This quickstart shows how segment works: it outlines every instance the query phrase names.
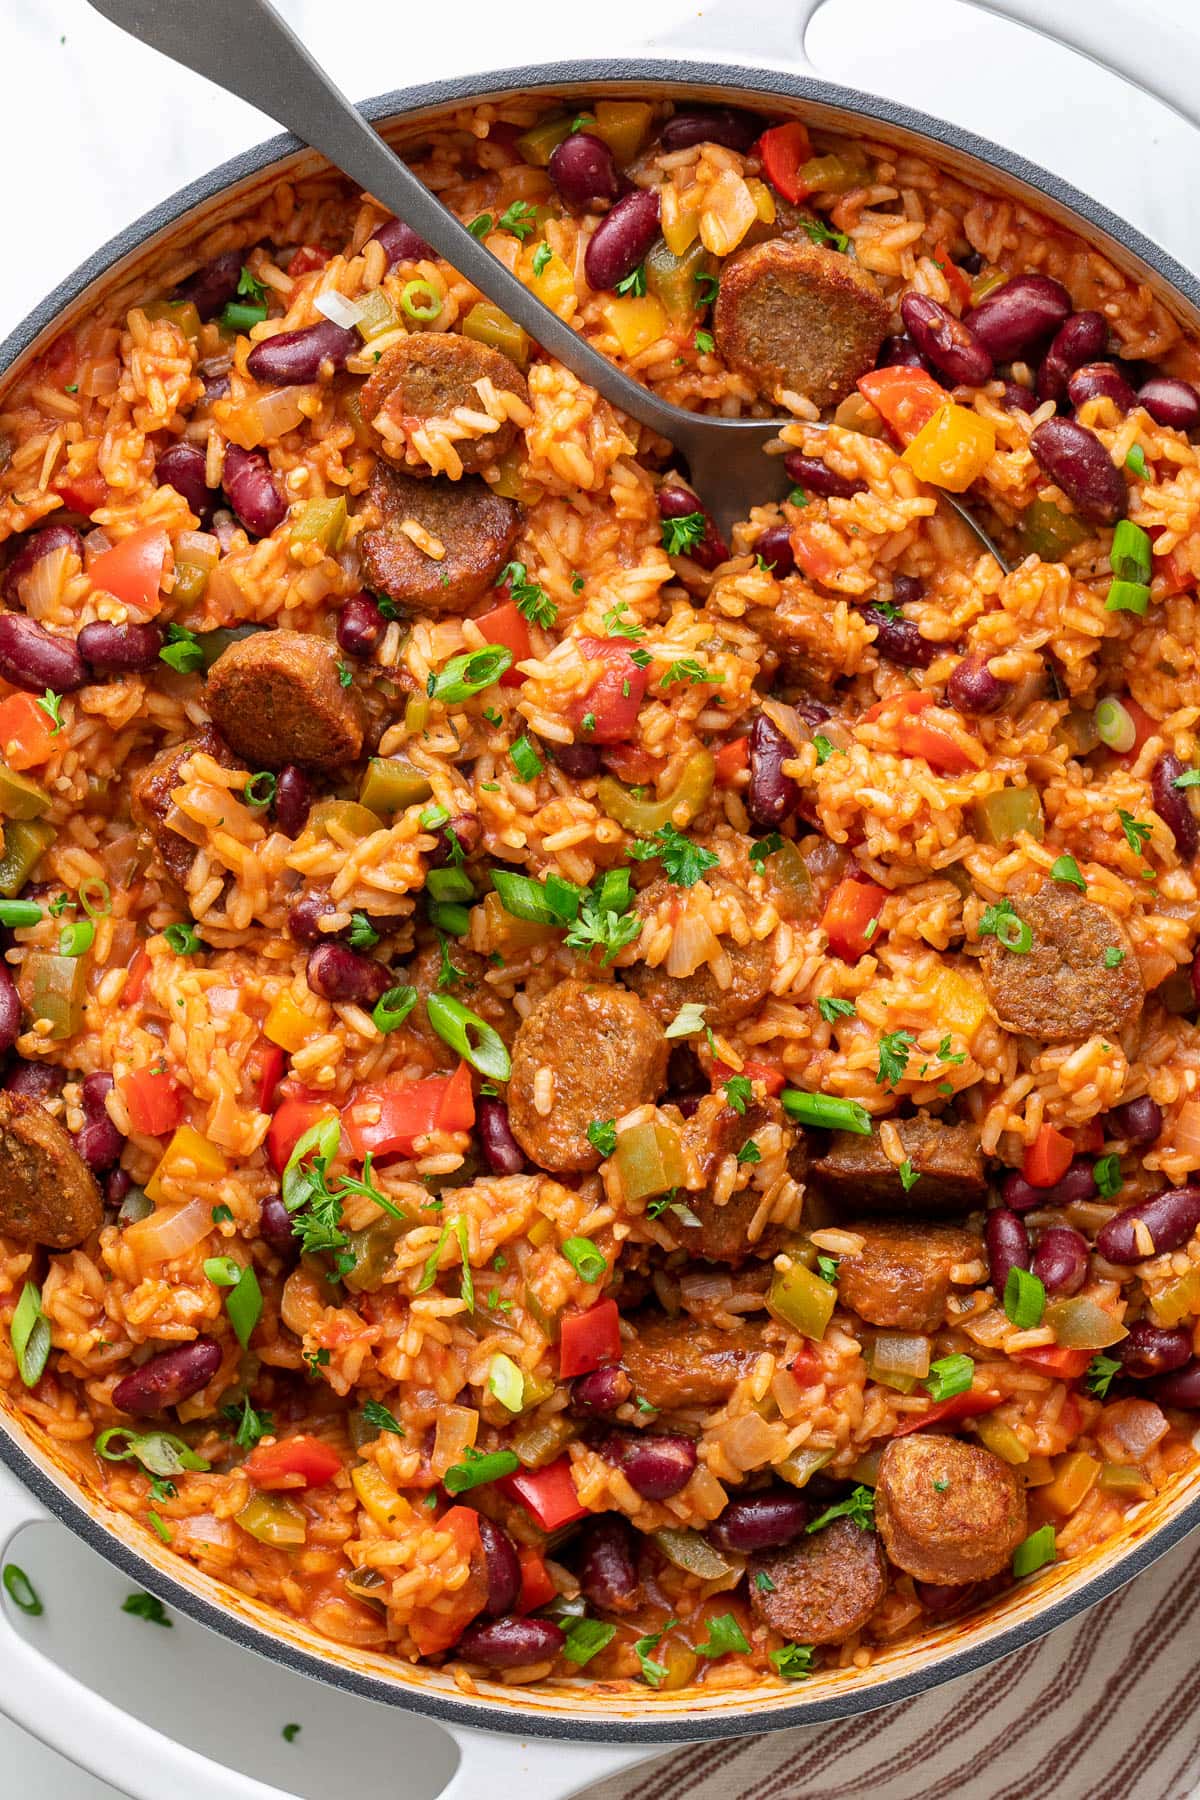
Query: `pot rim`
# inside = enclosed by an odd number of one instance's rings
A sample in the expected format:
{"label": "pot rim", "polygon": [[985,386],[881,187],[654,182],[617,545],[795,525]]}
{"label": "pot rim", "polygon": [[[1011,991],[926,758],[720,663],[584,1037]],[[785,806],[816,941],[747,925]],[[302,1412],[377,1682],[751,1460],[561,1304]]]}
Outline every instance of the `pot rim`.
{"label": "pot rim", "polygon": [[[539,1739],[655,1746],[758,1734],[855,1715],[903,1700],[972,1672],[1027,1645],[1114,1593],[1200,1526],[1200,1489],[1141,1537],[1095,1559],[1099,1566],[1033,1615],[988,1633],[985,1620],[971,1628],[977,1639],[957,1649],[931,1650],[920,1668],[813,1699],[777,1700],[741,1713],[729,1708],[660,1716],[652,1705],[640,1719],[623,1716],[618,1710],[586,1716],[522,1707],[519,1698],[455,1698],[406,1682],[402,1663],[391,1677],[357,1671],[215,1603],[131,1545],[87,1506],[83,1490],[65,1470],[60,1481],[26,1447],[12,1414],[0,1411],[0,1458],[47,1509],[106,1560],[164,1602],[237,1645],[341,1691],[423,1714],[446,1724]],[[665,88],[719,90],[724,98],[767,98],[815,105],[904,132],[935,153],[949,151],[1025,188],[1034,201],[1065,213],[1090,242],[1098,233],[1153,274],[1200,319],[1200,279],[1147,236],[1065,180],[972,132],[895,101],[786,69],[678,57],[632,56],[625,58],[575,58],[447,78],[373,97],[359,105],[369,121],[401,119],[519,92],[579,88],[638,89],[649,83]],[[0,344],[0,377],[7,373],[51,325],[121,261],[221,193],[310,148],[291,133],[282,133],[236,155],[171,195],[118,232],[61,281]]]}

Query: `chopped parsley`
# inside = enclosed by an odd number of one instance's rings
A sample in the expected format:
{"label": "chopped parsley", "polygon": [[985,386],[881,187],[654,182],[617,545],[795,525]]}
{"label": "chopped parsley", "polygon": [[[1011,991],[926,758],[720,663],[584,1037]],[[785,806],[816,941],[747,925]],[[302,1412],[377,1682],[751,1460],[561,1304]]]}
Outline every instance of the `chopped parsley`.
{"label": "chopped parsley", "polygon": [[292,1722],[285,1725],[282,1730],[281,1734],[285,1742],[291,1744],[301,1731],[301,1724]]}
{"label": "chopped parsley", "polygon": [[362,1414],[364,1422],[380,1431],[404,1437],[405,1431],[388,1408],[375,1399],[369,1399],[364,1403]]}
{"label": "chopped parsley", "polygon": [[35,700],[35,705],[45,713],[52,722],[51,736],[59,734],[63,728],[63,721],[61,715],[62,696],[57,694],[52,689],[47,688],[43,696]]}
{"label": "chopped parsley", "polygon": [[661,520],[661,539],[663,547],[669,556],[685,556],[702,542],[707,528],[707,516],[701,509],[691,513]]}
{"label": "chopped parsley", "polygon": [[156,1597],[144,1592],[139,1591],[128,1595],[122,1604],[121,1610],[126,1613],[163,1627],[169,1628],[173,1627],[173,1621],[167,1616],[162,1602]]}
{"label": "chopped parsley", "polygon": [[757,1164],[761,1162],[761,1151],[752,1137],[739,1149],[736,1155],[736,1160],[739,1165],[746,1165]]}
{"label": "chopped parsley", "polygon": [[898,1166],[898,1174],[904,1191],[909,1192],[920,1178],[919,1172],[915,1170],[911,1159],[906,1159]]}
{"label": "chopped parsley", "polygon": [[1123,1184],[1119,1156],[1114,1152],[1097,1159],[1093,1167],[1093,1175],[1098,1191],[1103,1198],[1110,1199],[1119,1194]]}
{"label": "chopped parsley", "polygon": [[892,1087],[904,1076],[911,1051],[915,1044],[914,1034],[906,1030],[898,1030],[880,1037],[878,1049],[878,1066],[876,1078],[877,1084]]}
{"label": "chopped parsley", "polygon": [[252,1449],[263,1436],[275,1430],[273,1416],[268,1412],[257,1412],[246,1395],[240,1408],[235,1402],[220,1407],[221,1415],[233,1428],[234,1443],[245,1449]]}
{"label": "chopped parsley", "polygon": [[543,241],[536,248],[532,261],[532,271],[535,278],[539,277],[553,257],[553,252],[547,242]]}
{"label": "chopped parsley", "polygon": [[351,948],[358,950],[370,949],[380,941],[380,935],[371,924],[368,916],[363,911],[354,911],[351,916],[351,924],[347,940]]}
{"label": "chopped parsley", "polygon": [[528,580],[526,565],[518,561],[510,561],[501,572],[495,584],[501,586],[508,584],[511,596],[519,611],[528,621],[546,629],[553,626],[557,618],[557,607],[541,586]]}
{"label": "chopped parsley", "polygon": [[523,242],[531,235],[536,226],[535,209],[530,203],[517,199],[501,215],[498,222],[498,229],[507,232]]}
{"label": "chopped parsley", "polygon": [[607,632],[610,637],[618,636],[634,640],[645,636],[645,628],[635,619],[627,619],[625,603],[620,602],[608,610],[602,617]]}
{"label": "chopped parsley", "polygon": [[1104,957],[1104,966],[1108,969],[1119,967],[1124,960],[1125,954],[1123,950],[1113,946],[1105,948]]}
{"label": "chopped parsley", "polygon": [[650,1653],[656,1649],[661,1639],[678,1621],[671,1617],[658,1632],[644,1636],[635,1641],[634,1649],[641,1666],[642,1677],[650,1687],[657,1689],[669,1672],[667,1666],[651,1659]]}
{"label": "chopped parsley", "polygon": [[708,1658],[715,1658],[731,1652],[748,1653],[750,1646],[742,1630],[731,1612],[708,1619],[709,1632],[706,1642],[695,1646],[696,1654]]}
{"label": "chopped parsley", "polygon": [[725,1081],[723,1088],[726,1100],[732,1110],[740,1116],[745,1114],[747,1106],[752,1097],[752,1082],[747,1076],[735,1075]]}
{"label": "chopped parsley", "polygon": [[776,1585],[765,1570],[760,1570],[755,1573],[754,1584],[758,1591],[766,1593],[776,1591]]}
{"label": "chopped parsley", "polygon": [[221,1204],[211,1209],[211,1219],[214,1224],[219,1224],[233,1221],[232,1209],[227,1205]]}
{"label": "chopped parsley", "polygon": [[840,1018],[856,1016],[856,1007],[854,1002],[831,996],[821,996],[817,1002],[819,1014],[824,1022],[831,1024]]}
{"label": "chopped parsley", "polygon": [[353,684],[353,670],[350,664],[339,660],[336,665],[339,684],[343,689],[347,689]]}
{"label": "chopped parsley", "polygon": [[179,625],[171,623],[166,628],[167,643],[159,650],[159,659],[178,672],[191,673],[200,670],[204,663],[204,652],[195,633]]}
{"label": "chopped parsley", "polygon": [[632,846],[629,853],[639,860],[660,859],[664,873],[672,884],[687,888],[694,886],[708,870],[718,866],[720,860],[717,854],[697,844],[669,822],[659,828],[651,840],[640,840]]}
{"label": "chopped parsley", "polygon": [[817,1259],[817,1274],[821,1280],[832,1286],[836,1285],[839,1265],[839,1259],[821,1253]]}
{"label": "chopped parsley", "polygon": [[582,900],[578,915],[565,939],[567,947],[587,952],[599,948],[603,950],[603,965],[609,964],[621,950],[636,939],[641,930],[642,920],[636,913],[618,911],[601,903],[597,896],[590,892]]}
{"label": "chopped parsley", "polygon": [[633,271],[616,284],[615,290],[617,294],[636,298],[645,297],[647,290],[647,284],[645,267],[644,263],[638,265]]}
{"label": "chopped parsley", "polygon": [[1190,768],[1173,781],[1172,786],[1177,789],[1189,789],[1200,785],[1200,768]]}
{"label": "chopped parsley", "polygon": [[1087,884],[1074,857],[1065,853],[1057,859],[1051,869],[1051,876],[1053,880],[1075,886],[1082,892],[1086,892]]}
{"label": "chopped parsley", "polygon": [[716,299],[719,288],[718,278],[704,270],[695,274],[694,279],[697,289],[697,302],[702,306],[710,304]]}
{"label": "chopped parsley", "polygon": [[822,734],[815,734],[812,740],[817,757],[817,766],[823,766],[835,752],[836,748],[828,738]]}
{"label": "chopped parsley", "polygon": [[520,780],[525,783],[535,781],[545,765],[527,735],[523,734],[510,748],[509,757]]}
{"label": "chopped parsley", "polygon": [[1107,1397],[1111,1382],[1122,1366],[1118,1360],[1099,1353],[1092,1358],[1085,1373],[1085,1385],[1094,1396],[1101,1399]]}
{"label": "chopped parsley", "polygon": [[1146,840],[1151,836],[1152,826],[1138,820],[1124,808],[1118,808],[1118,817],[1126,840],[1131,850],[1136,854],[1142,854]]}
{"label": "chopped parsley", "polygon": [[702,354],[712,354],[715,348],[714,339],[710,332],[697,330],[694,336],[694,343],[696,350]]}
{"label": "chopped parsley", "polygon": [[763,866],[767,857],[771,855],[782,847],[784,840],[779,832],[773,832],[751,844],[748,854],[751,863],[759,873],[763,874]]}
{"label": "chopped parsley", "polygon": [[860,1485],[855,1488],[847,1498],[828,1507],[806,1526],[806,1533],[811,1534],[827,1525],[837,1518],[846,1516],[862,1530],[875,1530],[874,1504],[875,1496],[870,1488]]}
{"label": "chopped parsley", "polygon": [[799,1680],[807,1678],[812,1672],[814,1651],[812,1645],[788,1644],[769,1653],[768,1660],[778,1676],[786,1680]]}
{"label": "chopped parsley", "polygon": [[834,230],[823,221],[818,219],[801,219],[800,226],[814,244],[825,244],[842,253],[849,249],[849,239],[844,233]]}
{"label": "chopped parsley", "polygon": [[724,682],[725,678],[724,673],[710,673],[694,658],[687,657],[671,663],[658,684],[664,689],[680,681],[686,681],[693,685],[706,683],[715,684]]}

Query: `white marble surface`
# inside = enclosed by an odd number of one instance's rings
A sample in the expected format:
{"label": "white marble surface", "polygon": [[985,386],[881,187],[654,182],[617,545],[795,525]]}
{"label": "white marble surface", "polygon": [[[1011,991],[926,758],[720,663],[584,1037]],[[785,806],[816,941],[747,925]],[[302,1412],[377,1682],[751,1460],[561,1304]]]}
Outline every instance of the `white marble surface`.
{"label": "white marble surface", "polygon": [[[135,45],[78,0],[0,0],[0,55],[6,78],[0,128],[7,153],[0,286],[0,336],[85,255],[158,199],[274,129],[256,112]],[[1194,267],[1200,266],[1200,212],[1191,200],[1198,144],[1194,129],[1100,69],[953,0],[835,0],[815,21],[808,46],[822,74],[910,102],[1016,148],[1105,200]],[[56,1530],[38,1528],[22,1539],[21,1560],[78,1626],[78,1667],[117,1699],[141,1690],[148,1713],[197,1747],[214,1744],[214,1719],[220,1723],[227,1760],[310,1795],[340,1799],[332,1752],[349,1737],[358,1747],[355,1791],[365,1800],[392,1794],[399,1716],[334,1698],[186,1627],[168,1634],[119,1616],[127,1584]],[[446,75],[574,54],[610,55],[622,48],[720,45],[725,59],[763,60],[776,50],[747,19],[746,0],[612,0],[569,7],[560,0],[458,0],[451,25],[448,7],[399,5],[396,0],[280,0],[281,8],[346,90],[357,97]],[[80,1774],[0,1719],[0,1796],[37,1794],[47,1800],[114,1800],[113,1791]],[[1155,16],[1195,21],[1200,78],[1200,11],[1195,0],[1129,0],[1130,30],[1152,29]],[[296,1746],[285,1746],[278,1732],[292,1718],[306,1724]],[[787,25],[787,0],[776,0],[767,10],[777,30]],[[204,28],[205,0],[191,0],[198,30]]]}

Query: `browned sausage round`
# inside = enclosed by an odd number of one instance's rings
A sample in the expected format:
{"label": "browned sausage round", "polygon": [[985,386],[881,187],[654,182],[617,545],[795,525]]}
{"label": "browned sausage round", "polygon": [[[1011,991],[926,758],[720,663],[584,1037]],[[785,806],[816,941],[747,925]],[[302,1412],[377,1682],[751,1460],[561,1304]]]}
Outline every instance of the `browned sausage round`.
{"label": "browned sausage round", "polygon": [[353,688],[341,685],[337,654],[329,643],[307,634],[286,629],[259,633],[230,645],[210,668],[207,685],[207,701],[217,726],[237,754],[253,769],[292,763],[334,769],[357,759],[363,748],[364,728],[362,705]]}
{"label": "browned sausage round", "polygon": [[896,1166],[887,1158],[875,1134],[868,1137],[848,1132],[834,1132],[824,1153],[812,1161],[812,1180],[845,1208],[919,1215],[962,1214],[981,1204],[988,1189],[978,1127],[968,1121],[948,1124],[919,1115],[894,1121],[906,1157],[918,1179],[906,1189]]}
{"label": "browned sausage round", "polygon": [[[497,389],[512,392],[527,402],[528,390],[524,377],[510,359],[498,351],[455,333],[411,333],[387,351],[362,390],[361,417],[369,425],[383,412],[396,421],[418,422],[449,417],[457,407],[482,412],[482,402],[474,384],[481,379],[489,379]],[[516,425],[507,420],[493,434],[454,441],[465,474],[476,474],[507,453],[516,436]],[[405,465],[421,475],[422,463]],[[384,454],[388,454],[387,440],[380,440]]]}
{"label": "browned sausage round", "polygon": [[[1007,1029],[1054,1043],[1082,1039],[1097,1033],[1119,1034],[1140,1015],[1145,991],[1134,947],[1122,923],[1112,913],[1061,884],[1047,881],[1035,895],[1013,899],[1016,915],[1031,929],[1033,942],[1027,955],[1006,950],[997,936],[982,937],[982,971],[989,999],[998,1021]],[[1122,952],[1116,967],[1108,967],[1105,958],[1109,949]]]}
{"label": "browned sausage round", "polygon": [[[886,1568],[876,1534],[840,1517],[821,1530],[751,1558],[749,1592],[755,1613],[769,1626],[792,1643],[839,1645],[863,1628],[883,1598],[886,1585]],[[758,1583],[758,1574],[766,1575],[769,1586]]]}
{"label": "browned sausage round", "polygon": [[102,1200],[96,1181],[74,1147],[67,1131],[38,1101],[21,1094],[0,1090],[0,1232],[17,1240],[60,1250],[80,1244],[102,1221]]}
{"label": "browned sausage round", "polygon": [[659,1219],[675,1243],[692,1254],[712,1262],[738,1263],[749,1257],[772,1257],[784,1246],[788,1235],[782,1228],[767,1225],[751,1243],[748,1234],[764,1196],[753,1180],[755,1165],[747,1165],[743,1173],[751,1178],[718,1204],[711,1185],[725,1157],[733,1156],[765,1125],[782,1123],[782,1110],[775,1100],[751,1101],[740,1115],[718,1091],[703,1098],[683,1129],[684,1147],[696,1156],[709,1184],[699,1191],[687,1190],[681,1197],[698,1224],[690,1224],[670,1209]]}
{"label": "browned sausage round", "polygon": [[890,1561],[919,1580],[936,1585],[955,1585],[987,1579],[1008,1568],[1014,1550],[1027,1534],[1026,1493],[1015,1471],[983,1446],[924,1431],[889,1441],[880,1460],[875,1508],[877,1525]]}
{"label": "browned sausage round", "polygon": [[724,263],[713,319],[716,347],[727,363],[754,381],[766,396],[780,387],[801,393],[821,407],[840,402],[861,375],[873,367],[888,325],[889,308],[874,279],[847,256],[799,237],[785,236],[737,252]]}
{"label": "browned sausage round", "polygon": [[[483,481],[472,477],[453,482],[441,477],[418,479],[379,463],[372,474],[368,494],[382,521],[380,529],[365,532],[360,541],[369,586],[420,613],[463,613],[492,587],[506,563],[521,526],[521,511],[515,503],[492,493]],[[411,519],[443,546],[446,555],[440,561],[419,548],[401,527]]]}
{"label": "browned sausage round", "polygon": [[[664,1085],[669,1046],[661,1029],[635,995],[613,984],[592,984],[568,978],[557,985],[521,1024],[514,1043],[508,1100],[511,1129],[524,1151],[540,1167],[555,1171],[594,1170],[603,1159],[585,1136],[589,1123],[611,1119],[655,1098]],[[542,1087],[548,1094],[544,1113],[534,1101]]]}
{"label": "browned sausage round", "polygon": [[171,795],[180,785],[180,768],[195,752],[204,752],[225,767],[233,767],[233,757],[217,732],[207,726],[184,743],[164,749],[133,777],[130,786],[130,809],[133,819],[147,831],[159,860],[168,875],[182,887],[185,883],[198,849],[167,823],[172,811]]}
{"label": "browned sausage round", "polygon": [[459,1001],[495,1029],[507,1045],[511,1046],[518,1027],[517,1015],[511,1003],[486,978],[491,966],[484,957],[456,942],[448,946],[449,963],[455,973],[450,981],[443,981],[444,962],[441,946],[435,943],[422,949],[411,962],[403,979],[416,988],[420,1000],[408,1019],[408,1028],[423,1038],[434,1052],[438,1067],[456,1068],[460,1057],[429,1026],[425,1003],[434,993],[444,993]]}
{"label": "browned sausage round", "polygon": [[[653,967],[639,962],[622,971],[626,984],[640,994],[652,1013],[667,1024],[686,1003],[697,1003],[705,1006],[704,1021],[712,1029],[724,1029],[754,1012],[768,994],[774,970],[774,953],[770,939],[752,940],[742,946],[729,937],[720,940],[733,968],[729,987],[720,987],[708,963],[689,976],[679,978],[668,975],[663,964]],[[663,877],[650,884],[639,896],[637,910],[645,917],[679,892]],[[704,877],[715,894],[737,891],[734,883],[727,877],[713,871]]]}
{"label": "browned sausage round", "polygon": [[698,1405],[719,1405],[727,1399],[737,1381],[749,1373],[766,1346],[760,1325],[745,1324],[728,1331],[698,1325],[692,1318],[649,1315],[633,1316],[634,1335],[622,1342],[622,1362],[633,1383],[635,1395],[659,1410]]}
{"label": "browned sausage round", "polygon": [[838,1267],[838,1291],[840,1302],[869,1324],[908,1331],[933,1332],[944,1323],[953,1265],[983,1259],[983,1239],[966,1229],[948,1225],[871,1221],[846,1226],[865,1239],[861,1254],[841,1257]]}

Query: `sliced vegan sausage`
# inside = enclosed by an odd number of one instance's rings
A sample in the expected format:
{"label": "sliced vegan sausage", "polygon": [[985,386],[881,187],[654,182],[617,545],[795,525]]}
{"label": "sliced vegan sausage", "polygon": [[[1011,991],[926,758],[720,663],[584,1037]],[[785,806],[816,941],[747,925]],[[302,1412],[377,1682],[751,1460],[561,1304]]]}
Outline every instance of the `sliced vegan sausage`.
{"label": "sliced vegan sausage", "polygon": [[751,1558],[749,1590],[752,1606],[762,1621],[790,1642],[814,1645],[839,1645],[863,1628],[885,1595],[887,1567],[875,1533],[842,1516],[816,1532]]}
{"label": "sliced vegan sausage", "polygon": [[[664,963],[653,967],[639,962],[622,971],[625,982],[639,994],[656,1017],[667,1024],[683,1005],[691,1003],[705,1006],[704,1023],[714,1029],[724,1029],[755,1011],[769,992],[774,970],[774,951],[771,939],[753,939],[743,945],[724,937],[721,942],[731,965],[730,985],[722,988],[709,964],[704,964],[689,977],[668,976]],[[679,890],[663,877],[651,883],[639,896],[636,909],[644,917],[656,911],[661,904],[677,895]],[[736,885],[727,877],[714,871],[704,876],[714,894],[737,893]]]}
{"label": "sliced vegan sausage", "polygon": [[698,1191],[688,1190],[680,1196],[699,1224],[688,1223],[670,1208],[659,1219],[678,1246],[707,1261],[736,1264],[748,1257],[772,1257],[782,1248],[788,1234],[782,1228],[768,1225],[751,1244],[746,1236],[762,1201],[762,1193],[752,1182],[734,1191],[722,1204],[717,1201],[711,1184],[725,1158],[736,1154],[765,1124],[782,1122],[782,1111],[776,1101],[750,1102],[741,1115],[717,1092],[702,1099],[694,1114],[684,1122],[683,1135],[685,1149],[695,1155],[710,1184]]}
{"label": "sliced vegan sausage", "polygon": [[869,1137],[849,1132],[833,1132],[827,1150],[812,1161],[812,1179],[843,1205],[857,1210],[910,1213],[922,1216],[966,1213],[981,1203],[988,1189],[978,1127],[968,1121],[945,1123],[921,1115],[894,1121],[908,1162],[917,1178],[906,1190],[898,1169],[886,1156],[875,1133]]}
{"label": "sliced vegan sausage", "polygon": [[[481,479],[471,477],[452,482],[440,476],[421,480],[378,462],[369,481],[368,496],[381,517],[381,528],[365,532],[360,541],[369,586],[408,607],[427,614],[462,614],[494,585],[520,532],[521,510],[514,502],[494,494]],[[425,553],[401,527],[410,520],[416,523],[446,550],[442,560]]]}
{"label": "sliced vegan sausage", "polygon": [[[361,416],[370,425],[382,412],[411,428],[433,419],[445,419],[461,406],[479,414],[484,408],[475,384],[483,378],[527,402],[529,393],[524,377],[511,359],[494,349],[455,333],[412,333],[387,350],[361,392]],[[517,427],[507,419],[497,430],[482,437],[455,439],[455,448],[466,474],[476,474],[505,455],[515,439]],[[406,465],[419,475],[423,464]],[[387,440],[380,440],[384,455],[388,453]]]}
{"label": "sliced vegan sausage", "polygon": [[0,1233],[26,1243],[36,1243],[58,1251],[76,1246],[100,1225],[104,1214],[98,1183],[74,1147],[69,1133],[39,1101],[22,1094],[0,1089]]}
{"label": "sliced vegan sausage", "polygon": [[511,1079],[507,1095],[511,1129],[522,1149],[540,1167],[557,1172],[593,1170],[603,1158],[586,1137],[587,1125],[615,1117],[656,1098],[665,1083],[669,1046],[662,1029],[636,996],[617,985],[564,980],[548,993],[521,1024],[513,1046]]}
{"label": "sliced vegan sausage", "polygon": [[[989,1002],[1003,1028],[1050,1042],[1073,1041],[1099,1033],[1118,1035],[1140,1015],[1145,988],[1133,944],[1122,923],[1111,912],[1062,884],[1048,881],[1033,895],[1012,900],[1016,916],[1030,928],[1033,942],[1025,955],[1008,950],[996,934],[981,938],[981,967]],[[1120,952],[1120,960],[1110,967],[1105,952]]]}
{"label": "sliced vegan sausage", "polygon": [[622,1360],[637,1395],[658,1410],[668,1411],[679,1407],[722,1404],[738,1381],[749,1372],[765,1347],[760,1329],[746,1324],[731,1330],[715,1330],[687,1317],[671,1318],[648,1315],[630,1321],[636,1326],[635,1335],[623,1341]]}
{"label": "sliced vegan sausage", "polygon": [[954,1266],[983,1258],[983,1241],[977,1234],[957,1226],[878,1221],[870,1221],[843,1227],[864,1237],[862,1253],[840,1258],[837,1275],[839,1300],[870,1325],[916,1332],[933,1332],[943,1323],[951,1285],[951,1271]]}
{"label": "sliced vegan sausage", "polygon": [[984,1447],[947,1436],[922,1432],[890,1440],[880,1459],[875,1511],[877,1525],[890,1561],[920,1581],[936,1585],[958,1585],[989,1578],[1008,1568],[1014,1550],[1027,1534],[1026,1492],[1015,1470]]}
{"label": "sliced vegan sausage", "polygon": [[207,701],[215,722],[236,753],[253,769],[295,764],[334,769],[357,759],[362,750],[365,730],[362,704],[352,687],[341,686],[336,650],[326,641],[301,632],[274,629],[231,644],[213,664],[207,681]]}
{"label": "sliced vegan sausage", "polygon": [[821,408],[842,400],[860,376],[873,367],[889,323],[889,306],[873,278],[846,255],[796,236],[782,236],[734,253],[724,264],[713,317],[716,347],[728,364],[751,379],[766,396],[780,387],[801,393]]}
{"label": "sliced vegan sausage", "polygon": [[171,795],[181,784],[180,770],[193,754],[201,752],[210,756],[224,767],[232,767],[234,760],[226,744],[210,726],[205,726],[185,743],[165,748],[132,778],[130,785],[130,809],[133,819],[147,831],[161,865],[172,879],[184,887],[198,848],[168,824],[172,809]]}

